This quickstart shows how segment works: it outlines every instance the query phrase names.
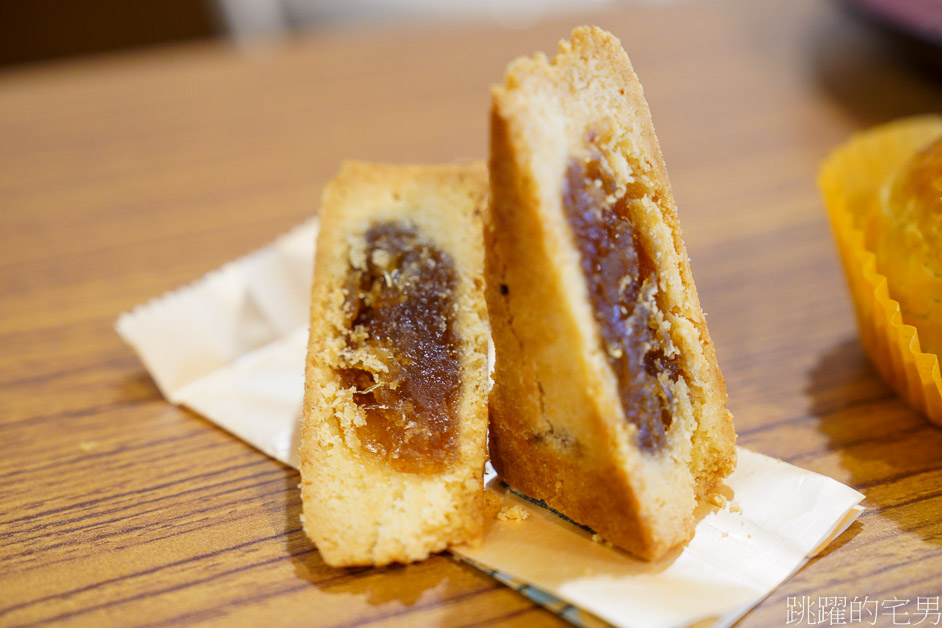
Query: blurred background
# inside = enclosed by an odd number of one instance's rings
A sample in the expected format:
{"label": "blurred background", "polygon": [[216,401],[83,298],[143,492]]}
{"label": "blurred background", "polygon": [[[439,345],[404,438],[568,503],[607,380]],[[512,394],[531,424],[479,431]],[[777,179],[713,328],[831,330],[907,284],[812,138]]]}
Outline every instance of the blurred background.
{"label": "blurred background", "polygon": [[453,0],[445,2],[433,0],[16,0],[0,0],[0,65],[5,66],[182,41],[224,37],[241,42],[293,34],[301,31],[346,28],[362,25],[448,21],[467,19],[493,20],[505,26],[524,28],[549,13],[611,4],[612,0]]}
{"label": "blurred background", "polygon": [[[418,0],[0,0],[0,68],[41,61],[200,39],[225,38],[241,43],[311,31],[352,28],[361,26],[466,20],[492,21],[509,28],[525,28],[554,13],[591,10],[619,3],[668,4],[676,0]],[[852,19],[873,28],[874,37],[893,51],[939,74],[942,62],[942,0],[832,0]]]}

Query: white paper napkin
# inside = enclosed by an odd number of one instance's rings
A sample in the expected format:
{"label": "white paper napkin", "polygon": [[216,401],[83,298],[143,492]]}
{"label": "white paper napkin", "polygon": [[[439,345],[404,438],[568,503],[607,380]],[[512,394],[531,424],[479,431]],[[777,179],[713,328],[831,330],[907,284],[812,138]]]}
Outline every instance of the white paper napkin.
{"label": "white paper napkin", "polygon": [[[700,625],[729,626],[848,527],[862,511],[860,493],[832,479],[740,448],[738,468],[724,486],[730,501],[724,508],[702,506],[694,540],[659,561],[647,563],[593,540],[592,534],[548,509],[510,491],[496,477],[489,477],[488,489],[501,496],[504,511],[515,506],[527,513],[526,518],[489,519],[483,543],[478,548],[462,544],[451,551],[575,624],[649,628]],[[296,468],[309,309],[308,305],[317,219],[304,223],[266,247],[119,317],[116,330],[138,353],[164,395],[174,403],[187,406],[277,460]]]}

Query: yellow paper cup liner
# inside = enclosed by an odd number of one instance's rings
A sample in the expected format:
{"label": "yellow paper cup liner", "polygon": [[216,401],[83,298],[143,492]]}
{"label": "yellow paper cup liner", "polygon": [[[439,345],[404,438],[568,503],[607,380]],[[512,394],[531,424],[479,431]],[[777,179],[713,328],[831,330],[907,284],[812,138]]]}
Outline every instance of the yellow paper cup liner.
{"label": "yellow paper cup liner", "polygon": [[917,328],[903,323],[899,303],[890,297],[887,278],[879,272],[875,254],[867,248],[865,234],[870,218],[879,208],[879,190],[888,177],[902,166],[909,157],[942,134],[942,116],[925,116],[906,119],[884,125],[859,134],[835,151],[822,165],[818,183],[822,192],[855,307],[857,321],[862,344],[879,373],[909,404],[923,413],[935,424],[942,426],[942,378],[937,354],[921,352]]}

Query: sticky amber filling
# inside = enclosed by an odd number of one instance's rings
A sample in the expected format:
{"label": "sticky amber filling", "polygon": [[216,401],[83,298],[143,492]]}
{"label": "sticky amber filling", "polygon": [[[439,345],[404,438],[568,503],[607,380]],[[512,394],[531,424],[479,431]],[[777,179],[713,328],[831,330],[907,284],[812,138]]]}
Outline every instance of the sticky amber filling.
{"label": "sticky amber filling", "polygon": [[414,473],[433,473],[445,469],[458,455],[458,430],[457,407],[460,390],[460,355],[455,324],[456,308],[454,300],[456,273],[451,258],[409,225],[398,223],[384,223],[373,226],[365,235],[366,251],[365,268],[350,268],[344,310],[348,318],[348,351],[350,366],[339,371],[343,385],[355,389],[354,400],[364,411],[366,422],[357,428],[357,436],[365,449],[383,458],[396,470]]}
{"label": "sticky amber filling", "polygon": [[650,256],[641,244],[636,230],[630,219],[629,204],[633,200],[629,191],[616,198],[617,188],[603,166],[601,156],[594,148],[587,157],[573,158],[568,164],[563,192],[563,206],[579,252],[594,316],[600,331],[602,347],[616,376],[620,400],[626,419],[638,427],[638,446],[650,452],[662,446],[672,420],[673,386],[682,373],[676,357],[668,356],[653,326],[653,291],[657,290],[655,269]]}

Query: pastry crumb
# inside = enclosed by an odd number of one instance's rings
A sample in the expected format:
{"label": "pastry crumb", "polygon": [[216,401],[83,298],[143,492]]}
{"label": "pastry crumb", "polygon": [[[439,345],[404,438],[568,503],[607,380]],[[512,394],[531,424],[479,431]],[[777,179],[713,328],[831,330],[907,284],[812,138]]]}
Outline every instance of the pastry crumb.
{"label": "pastry crumb", "polygon": [[593,542],[598,543],[607,547],[613,547],[612,543],[600,535],[596,533],[594,533],[591,538]]}
{"label": "pastry crumb", "polygon": [[727,498],[723,495],[719,493],[712,493],[707,496],[707,502],[721,509],[725,507],[728,502]]}
{"label": "pastry crumb", "polygon": [[737,513],[742,513],[742,509],[740,505],[737,501],[734,501],[729,503],[729,508],[730,512]]}
{"label": "pastry crumb", "polygon": [[496,516],[499,519],[503,521],[519,521],[529,519],[530,513],[525,508],[519,505],[514,505],[512,506],[505,506],[500,509]]}

